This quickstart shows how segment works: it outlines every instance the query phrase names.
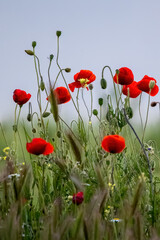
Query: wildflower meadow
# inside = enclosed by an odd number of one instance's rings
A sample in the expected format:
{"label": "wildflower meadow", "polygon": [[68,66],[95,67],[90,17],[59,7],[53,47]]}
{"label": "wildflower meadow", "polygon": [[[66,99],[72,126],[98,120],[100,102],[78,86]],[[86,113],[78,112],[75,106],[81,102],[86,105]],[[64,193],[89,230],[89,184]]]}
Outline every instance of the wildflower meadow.
{"label": "wildflower meadow", "polygon": [[[57,53],[48,57],[48,76],[44,77],[41,71],[41,62],[37,53],[40,49],[36,42],[32,41],[32,48],[24,51],[28,57],[28,61],[32,61],[37,83],[36,102],[32,100],[31,94],[23,89],[13,89],[13,96],[10,96],[16,105],[13,111],[14,120],[12,124],[12,131],[8,133],[5,123],[0,123],[1,148],[0,163],[0,240],[7,240],[15,239],[34,240],[48,239],[57,240],[156,240],[160,239],[160,169],[159,165],[160,151],[158,144],[146,138],[150,108],[157,110],[160,103],[153,100],[159,91],[159,85],[156,79],[147,75],[143,76],[139,81],[135,81],[133,71],[127,66],[121,66],[117,69],[112,70],[109,65],[102,67],[101,79],[98,79],[94,73],[94,69],[80,69],[77,73],[72,73],[70,68],[64,68],[60,63],[61,56],[60,51],[60,38],[63,45],[63,36],[60,30],[56,33],[57,43]],[[74,120],[70,122],[62,117],[60,109],[66,108],[69,116],[73,113],[67,106],[68,102],[72,103],[76,113]],[[112,93],[107,89],[108,81],[105,77],[106,70],[111,74]],[[97,100],[93,93],[95,81],[99,83],[101,89]],[[137,108],[139,124],[135,123],[134,101],[138,102]],[[51,69],[54,64],[58,68],[58,74],[51,76]],[[142,106],[142,99],[146,94],[148,101]],[[142,117],[142,109],[146,108],[146,115]],[[39,106],[38,111],[34,111],[35,105]],[[92,99],[98,103],[95,107]],[[86,110],[81,110],[82,104]]]}

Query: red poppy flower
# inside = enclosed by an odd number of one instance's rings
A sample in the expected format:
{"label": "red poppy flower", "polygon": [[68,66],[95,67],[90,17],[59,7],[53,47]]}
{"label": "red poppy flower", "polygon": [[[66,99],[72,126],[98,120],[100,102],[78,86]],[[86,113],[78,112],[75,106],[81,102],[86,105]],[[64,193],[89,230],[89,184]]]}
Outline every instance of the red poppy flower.
{"label": "red poppy flower", "polygon": [[83,192],[78,192],[78,193],[73,195],[72,202],[77,205],[79,205],[83,202],[84,198],[83,196]]}
{"label": "red poppy flower", "polygon": [[121,84],[122,85],[127,85],[131,84],[134,80],[134,76],[132,71],[128,68],[127,67],[123,67],[119,69],[118,79],[118,83],[117,80],[117,72],[113,78],[114,82],[117,83]]}
{"label": "red poppy flower", "polygon": [[94,81],[96,78],[96,76],[89,70],[81,70],[80,72],[75,74],[74,77],[75,82],[68,84],[69,87],[72,92],[74,92],[75,88],[79,88],[83,87],[82,88],[86,87],[87,89],[88,91],[88,89],[87,85]]}
{"label": "red poppy flower", "polygon": [[[71,97],[69,91],[68,92],[67,88],[63,87],[58,87],[52,92],[54,93],[57,100],[57,103],[60,104],[66,103],[70,101],[71,99]],[[48,101],[48,98],[47,99]]]}
{"label": "red poppy flower", "polygon": [[18,89],[16,89],[13,93],[13,99],[18,105],[22,106],[24,104],[31,98],[31,94],[28,93],[28,95],[25,91]]}
{"label": "red poppy flower", "polygon": [[137,83],[138,82],[134,81],[129,85],[123,85],[122,91],[124,95],[128,96],[128,90],[129,92],[129,97],[134,98],[138,97],[141,93],[143,91],[139,90],[138,86],[137,88]]}
{"label": "red poppy flower", "polygon": [[107,135],[109,136],[105,136],[102,141],[101,145],[104,150],[110,153],[119,153],[123,151],[125,147],[125,140],[122,136],[116,135]]}
{"label": "red poppy flower", "polygon": [[137,83],[137,86],[140,90],[145,92],[149,94],[149,91],[151,96],[155,96],[159,91],[159,87],[155,84],[155,85],[151,90],[151,92],[149,86],[150,81],[155,81],[156,84],[158,82],[153,78],[146,75],[145,75],[142,80]]}
{"label": "red poppy flower", "polygon": [[54,147],[48,142],[47,143],[44,139],[40,138],[33,138],[31,142],[26,144],[26,148],[29,153],[37,155],[44,154],[42,155],[47,155],[53,152],[54,151]]}

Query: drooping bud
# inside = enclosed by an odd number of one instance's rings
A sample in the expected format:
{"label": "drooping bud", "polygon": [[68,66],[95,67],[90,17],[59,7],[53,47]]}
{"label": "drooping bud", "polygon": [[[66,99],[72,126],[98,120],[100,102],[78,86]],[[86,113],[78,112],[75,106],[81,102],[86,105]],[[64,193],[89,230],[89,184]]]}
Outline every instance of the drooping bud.
{"label": "drooping bud", "polygon": [[102,89],[106,89],[107,87],[107,81],[103,78],[102,77],[100,84],[101,82],[101,87]]}
{"label": "drooping bud", "polygon": [[44,112],[42,115],[43,118],[45,118],[49,116],[50,114],[50,112]]}
{"label": "drooping bud", "polygon": [[93,115],[97,116],[98,114],[98,113],[97,109],[94,109],[93,111]]}
{"label": "drooping bud", "polygon": [[65,68],[65,72],[69,73],[70,71],[71,73],[71,69],[69,68]]}
{"label": "drooping bud", "polygon": [[29,113],[28,112],[27,119],[29,122],[32,120],[32,115]]}
{"label": "drooping bud", "polygon": [[28,55],[33,56],[34,54],[34,52],[30,50],[25,50],[25,51]]}
{"label": "drooping bud", "polygon": [[152,89],[153,89],[156,83],[154,80],[151,80],[149,83],[149,88]]}
{"label": "drooping bud", "polygon": [[37,44],[36,41],[33,41],[32,43],[32,47],[35,48]]}
{"label": "drooping bud", "polygon": [[98,101],[99,105],[102,106],[103,104],[103,98],[99,98]]}
{"label": "drooping bud", "polygon": [[61,35],[61,31],[56,31],[57,38],[58,37],[62,36]]}
{"label": "drooping bud", "polygon": [[158,102],[151,102],[151,107],[155,107],[156,106]]}

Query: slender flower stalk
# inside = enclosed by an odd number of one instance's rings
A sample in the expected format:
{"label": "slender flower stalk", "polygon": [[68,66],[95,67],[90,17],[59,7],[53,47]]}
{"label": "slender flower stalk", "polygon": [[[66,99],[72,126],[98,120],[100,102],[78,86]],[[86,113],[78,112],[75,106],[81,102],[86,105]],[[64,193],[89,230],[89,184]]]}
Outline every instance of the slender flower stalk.
{"label": "slender flower stalk", "polygon": [[147,108],[146,119],[143,131],[142,139],[142,143],[143,143],[145,134],[145,132],[148,120],[149,113],[150,101],[150,96],[151,88],[150,90],[148,100],[148,104]]}
{"label": "slender flower stalk", "polygon": [[[102,72],[102,78],[104,78],[104,72],[105,68],[108,68],[111,74],[113,80],[113,78],[114,78],[111,68],[107,65],[103,67]],[[115,95],[117,107],[118,107],[118,101],[116,89],[115,82],[113,81],[113,83]]]}

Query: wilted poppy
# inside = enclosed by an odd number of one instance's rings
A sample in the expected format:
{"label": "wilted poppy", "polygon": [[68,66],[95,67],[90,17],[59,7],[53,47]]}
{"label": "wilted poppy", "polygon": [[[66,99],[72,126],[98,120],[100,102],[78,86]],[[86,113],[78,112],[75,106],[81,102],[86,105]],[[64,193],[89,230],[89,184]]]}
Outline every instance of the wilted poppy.
{"label": "wilted poppy", "polygon": [[34,138],[30,143],[26,143],[26,148],[28,152],[32,154],[39,155],[41,154],[46,155],[50,154],[54,151],[54,147],[48,142],[47,143],[44,139],[40,138]]}
{"label": "wilted poppy", "polygon": [[138,97],[141,93],[143,91],[139,90],[138,86],[137,88],[137,83],[138,82],[134,81],[129,85],[123,85],[122,91],[124,95],[128,96],[128,92],[129,93],[129,97],[134,98]]}
{"label": "wilted poppy", "polygon": [[73,195],[72,202],[77,205],[79,205],[83,202],[84,198],[83,196],[83,192],[78,192],[78,193]]}
{"label": "wilted poppy", "polygon": [[125,147],[125,140],[122,136],[116,135],[107,135],[109,136],[105,136],[102,141],[101,145],[104,150],[110,153],[119,153],[123,151]]}
{"label": "wilted poppy", "polygon": [[28,93],[28,94],[24,91],[19,89],[15,89],[17,90],[14,90],[13,95],[13,99],[17,104],[21,106],[27,102],[31,97],[31,94]]}
{"label": "wilted poppy", "polygon": [[118,70],[118,75],[117,72],[113,78],[114,82],[122,85],[127,85],[131,84],[134,80],[134,76],[132,71],[128,68],[127,67],[123,67]]}
{"label": "wilted poppy", "polygon": [[[159,87],[156,85],[157,81],[153,78],[146,75],[145,75],[142,80],[137,83],[137,86],[140,90],[145,92],[149,94],[149,92],[151,96],[155,96],[159,91]],[[155,83],[154,87],[150,90],[149,83],[150,85],[150,81],[154,81]]]}
{"label": "wilted poppy", "polygon": [[[66,103],[70,101],[71,99],[71,97],[69,91],[68,92],[67,88],[63,87],[57,87],[53,92],[57,100],[57,103],[60,104]],[[47,101],[49,98],[48,96]]]}
{"label": "wilted poppy", "polygon": [[82,70],[73,76],[75,77],[74,78],[75,82],[68,84],[69,87],[72,92],[74,92],[75,88],[82,88],[80,87],[84,88],[86,87],[88,91],[88,87],[87,86],[96,79],[96,76],[91,72],[93,71],[87,70]]}

